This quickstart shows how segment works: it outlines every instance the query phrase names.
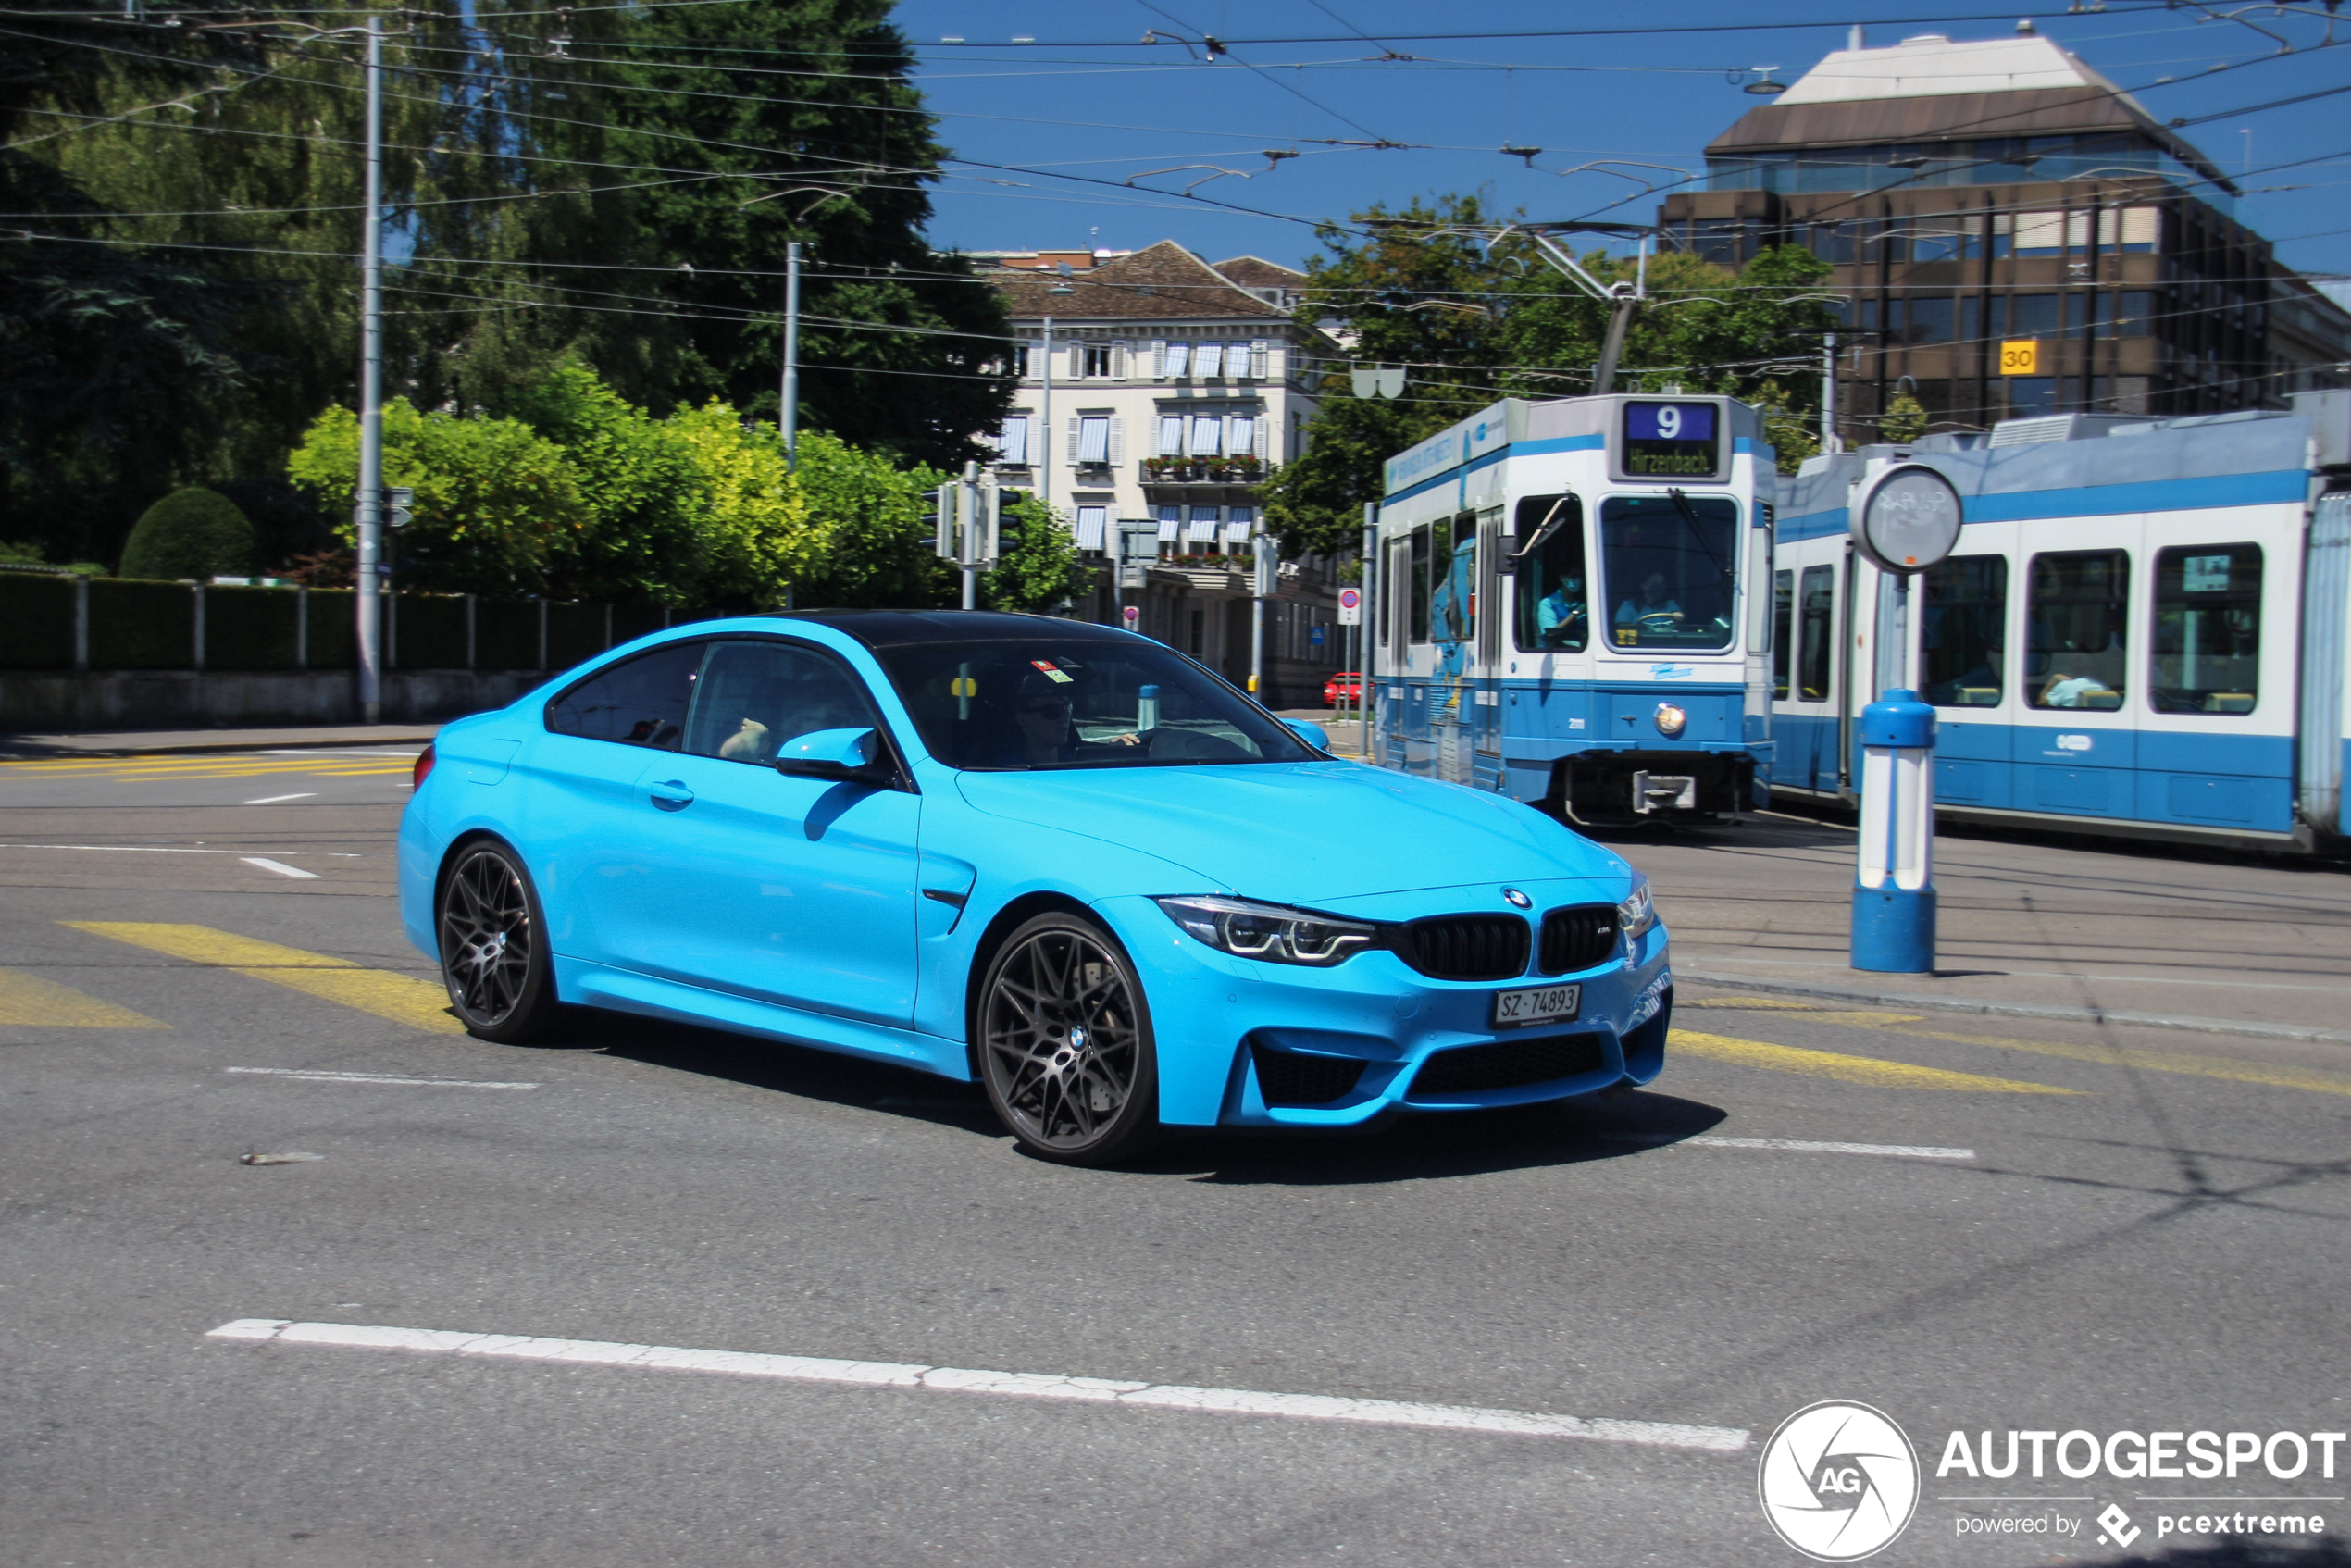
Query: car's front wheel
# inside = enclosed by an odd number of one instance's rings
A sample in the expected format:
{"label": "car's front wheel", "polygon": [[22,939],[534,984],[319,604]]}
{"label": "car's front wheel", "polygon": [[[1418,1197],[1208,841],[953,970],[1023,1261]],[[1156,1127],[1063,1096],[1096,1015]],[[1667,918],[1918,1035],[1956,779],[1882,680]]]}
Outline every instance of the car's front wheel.
{"label": "car's front wheel", "polygon": [[986,975],[977,1007],[980,1065],[986,1091],[1000,1118],[1025,1147],[1046,1159],[1093,1165],[1137,1153],[1159,1134],[1155,1054],[1139,980],[1114,939],[1089,919],[1059,912],[1039,915],[1015,929],[999,949]]}
{"label": "car's front wheel", "polygon": [[437,912],[442,972],[454,1011],[470,1034],[500,1043],[521,1043],[542,1036],[558,1014],[535,892],[516,855],[504,844],[482,840],[462,849],[442,880]]}

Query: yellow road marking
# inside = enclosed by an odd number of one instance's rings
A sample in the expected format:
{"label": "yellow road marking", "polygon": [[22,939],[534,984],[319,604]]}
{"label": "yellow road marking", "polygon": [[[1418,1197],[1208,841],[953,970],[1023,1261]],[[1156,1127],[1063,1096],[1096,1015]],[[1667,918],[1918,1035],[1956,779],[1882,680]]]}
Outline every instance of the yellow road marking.
{"label": "yellow road marking", "polygon": [[1742,1065],[1873,1087],[1918,1089],[2040,1094],[2074,1094],[2082,1091],[2016,1080],[1968,1074],[1897,1062],[1752,1041],[1717,1035],[1673,1030],[1669,1038],[1669,1051]]}
{"label": "yellow road marking", "polygon": [[20,971],[0,969],[0,1026],[139,1028],[164,1028],[169,1027],[136,1012]]}
{"label": "yellow road marking", "polygon": [[93,778],[121,781],[259,777],[276,774],[335,777],[374,776],[406,773],[414,766],[412,759],[402,757],[367,758],[202,758],[45,759],[0,761],[0,782],[65,778]]}
{"label": "yellow road marking", "polygon": [[1921,1015],[1860,1011],[1840,1012],[1815,1003],[1774,998],[1751,1001],[1723,998],[1692,1002],[1691,1006],[1805,1013],[1805,1022],[1887,1028],[1896,1033],[1985,1048],[2010,1050],[2064,1060],[2341,1095],[2351,1095],[2351,1075],[2313,1068],[2112,1046],[2020,1039],[1898,1027],[1924,1021]]}
{"label": "yellow road marking", "polygon": [[365,968],[346,959],[288,947],[197,925],[178,924],[66,921],[62,925],[177,958],[223,968],[415,1027],[441,1033],[465,1032],[451,1013],[445,989],[434,981],[390,971]]}

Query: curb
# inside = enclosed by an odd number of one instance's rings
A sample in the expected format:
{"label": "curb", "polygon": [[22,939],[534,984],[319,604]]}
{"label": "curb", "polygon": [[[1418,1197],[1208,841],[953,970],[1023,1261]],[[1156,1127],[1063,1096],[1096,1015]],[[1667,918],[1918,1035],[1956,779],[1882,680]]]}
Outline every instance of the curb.
{"label": "curb", "polygon": [[1674,964],[1675,977],[1735,989],[1893,1006],[2008,1016],[2110,1024],[2242,1037],[2351,1045],[2351,1032],[2189,1016],[2156,1014],[2081,1007],[1863,991],[1852,989],[1762,979],[1697,970]]}

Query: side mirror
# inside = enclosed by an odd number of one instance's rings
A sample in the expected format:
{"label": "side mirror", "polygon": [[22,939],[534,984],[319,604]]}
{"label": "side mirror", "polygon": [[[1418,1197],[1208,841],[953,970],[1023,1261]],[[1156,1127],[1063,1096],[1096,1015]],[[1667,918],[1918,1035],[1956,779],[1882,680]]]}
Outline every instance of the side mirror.
{"label": "side mirror", "polygon": [[1303,720],[1285,719],[1284,723],[1300,738],[1317,750],[1326,752],[1330,751],[1330,738],[1325,728],[1317,723]]}
{"label": "side mirror", "polygon": [[831,780],[879,784],[886,770],[878,731],[869,728],[827,729],[807,733],[787,741],[780,747],[773,765],[780,775]]}

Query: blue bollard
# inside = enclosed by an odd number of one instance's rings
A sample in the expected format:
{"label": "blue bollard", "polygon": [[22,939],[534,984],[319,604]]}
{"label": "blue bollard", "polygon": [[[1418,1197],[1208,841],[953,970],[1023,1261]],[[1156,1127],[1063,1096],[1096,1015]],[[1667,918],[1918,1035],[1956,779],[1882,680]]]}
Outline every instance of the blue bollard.
{"label": "blue bollard", "polygon": [[1862,709],[1860,738],[1863,751],[1857,882],[1852,903],[1851,967],[1864,971],[1915,974],[1933,973],[1935,954],[1935,895],[1932,885],[1933,763],[1936,715],[1913,691],[1897,689]]}

